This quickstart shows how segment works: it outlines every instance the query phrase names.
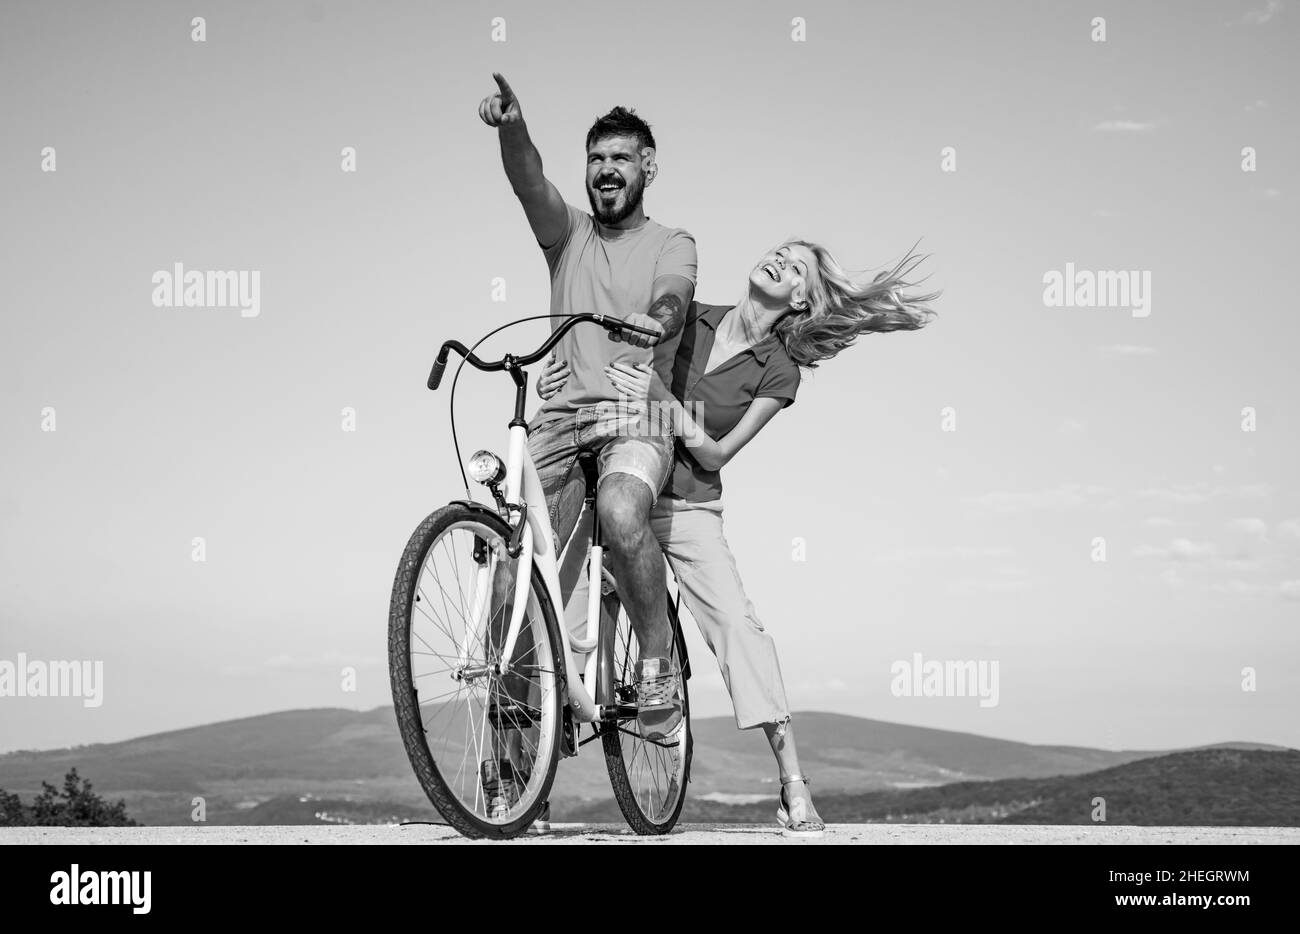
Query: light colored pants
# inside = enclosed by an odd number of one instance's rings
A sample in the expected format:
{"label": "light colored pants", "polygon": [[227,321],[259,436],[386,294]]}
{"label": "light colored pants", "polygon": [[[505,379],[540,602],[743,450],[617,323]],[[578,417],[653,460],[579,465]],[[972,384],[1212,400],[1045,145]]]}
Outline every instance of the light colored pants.
{"label": "light colored pants", "polygon": [[[723,534],[722,501],[691,503],[662,496],[651,511],[651,527],[674,574],[683,601],[717,659],[734,708],[737,727],[744,730],[767,724],[787,724],[790,717],[774,639],[764,628],[744,590],[733,556]],[[579,574],[571,597],[566,597],[566,623],[572,632],[582,632],[585,626],[587,584],[585,574]],[[589,518],[585,513],[573,541],[585,547]],[[579,556],[569,554],[567,562],[570,580],[578,568]]]}

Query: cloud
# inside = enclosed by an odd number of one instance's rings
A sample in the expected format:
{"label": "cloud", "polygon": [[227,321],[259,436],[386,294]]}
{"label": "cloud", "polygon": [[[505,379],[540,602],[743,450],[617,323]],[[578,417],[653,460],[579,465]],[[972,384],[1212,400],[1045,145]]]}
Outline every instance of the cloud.
{"label": "cloud", "polygon": [[1208,589],[1212,592],[1234,596],[1255,596],[1267,592],[1268,588],[1261,584],[1234,579],[1222,582],[1216,582],[1209,585]]}
{"label": "cloud", "polygon": [[1235,498],[1261,498],[1269,496],[1273,491],[1271,485],[1262,483],[1244,484],[1235,487],[1213,486],[1204,482],[1186,484],[1173,484],[1166,487],[1150,488],[1139,491],[1138,496],[1173,505],[1194,505],[1206,503],[1212,499]]}
{"label": "cloud", "polygon": [[1071,437],[1080,435],[1084,433],[1086,429],[1085,423],[1078,419],[1067,417],[1057,424],[1056,433],[1061,436]]}
{"label": "cloud", "polygon": [[964,498],[968,504],[987,510],[1000,513],[1013,513],[1041,509],[1062,510],[1081,506],[1099,494],[1106,492],[1104,487],[1068,483],[1052,489],[1036,491],[992,491]]}
{"label": "cloud", "polygon": [[1283,581],[1279,586],[1279,592],[1283,598],[1293,600],[1300,600],[1300,580]]}
{"label": "cloud", "polygon": [[1252,25],[1263,25],[1272,20],[1283,8],[1284,4],[1279,0],[1268,0],[1262,9],[1249,10],[1243,16],[1241,22]]}
{"label": "cloud", "polygon": [[1029,581],[1018,579],[975,578],[966,578],[950,582],[949,591],[962,596],[971,596],[979,594],[1015,594],[1022,593],[1032,590],[1032,585]]}
{"label": "cloud", "polygon": [[1121,357],[1134,356],[1144,356],[1155,355],[1157,352],[1156,348],[1145,345],[1123,344],[1105,346],[1103,349],[1109,356],[1117,356]]}
{"label": "cloud", "polygon": [[386,663],[376,656],[360,655],[351,655],[336,651],[329,651],[321,653],[294,655],[283,653],[248,664],[226,666],[222,669],[222,673],[229,676],[243,676],[273,672],[308,672],[322,670],[340,670],[345,667],[362,668],[378,667]]}
{"label": "cloud", "polygon": [[1144,122],[1128,120],[1105,120],[1094,125],[1093,130],[1103,132],[1144,132],[1152,129],[1156,126],[1153,121]]}
{"label": "cloud", "polygon": [[1257,518],[1237,518],[1230,521],[1229,525],[1236,530],[1251,536],[1261,538],[1266,538],[1268,533],[1268,525],[1264,520]]}
{"label": "cloud", "polygon": [[874,560],[884,562],[901,562],[928,559],[964,559],[1005,557],[1014,553],[1010,547],[1001,546],[941,545],[939,546],[924,546],[899,548],[874,556]]}
{"label": "cloud", "polygon": [[1165,517],[1160,517],[1148,517],[1142,521],[1142,526],[1153,528],[1164,528],[1173,526],[1178,524],[1175,520]]}
{"label": "cloud", "polygon": [[1135,557],[1147,557],[1166,558],[1179,561],[1194,561],[1215,556],[1217,552],[1216,546],[1212,543],[1204,542],[1200,543],[1184,538],[1176,538],[1168,546],[1138,545],[1133,552]]}
{"label": "cloud", "polygon": [[1225,570],[1234,571],[1252,571],[1259,570],[1262,565],[1261,560],[1253,558],[1237,557],[1223,559],[1222,566]]}
{"label": "cloud", "polygon": [[1176,588],[1181,588],[1185,586],[1185,580],[1181,575],[1178,569],[1173,566],[1169,566],[1161,573],[1160,578],[1170,586]]}
{"label": "cloud", "polygon": [[1212,556],[1217,552],[1214,543],[1196,543],[1184,538],[1177,538],[1170,545],[1170,556],[1178,560],[1193,560]]}
{"label": "cloud", "polygon": [[1138,496],[1142,498],[1151,499],[1171,505],[1191,505],[1202,504],[1209,501],[1210,497],[1208,484],[1181,484],[1162,488],[1150,488],[1139,491]]}
{"label": "cloud", "polygon": [[1232,495],[1249,498],[1268,497],[1273,491],[1272,486],[1266,483],[1255,483],[1253,484],[1244,484],[1232,490],[1226,491],[1226,495]]}
{"label": "cloud", "polygon": [[1253,112],[1269,108],[1267,101],[1259,99],[1245,106],[1246,112]]}
{"label": "cloud", "polygon": [[1300,518],[1293,518],[1280,521],[1278,528],[1278,533],[1280,537],[1300,539]]}
{"label": "cloud", "polygon": [[989,574],[979,577],[962,578],[951,582],[948,591],[967,596],[982,594],[1000,594],[1023,593],[1033,589],[1033,585],[1027,578],[1027,572],[1024,568],[1016,566],[1004,566],[993,569]]}

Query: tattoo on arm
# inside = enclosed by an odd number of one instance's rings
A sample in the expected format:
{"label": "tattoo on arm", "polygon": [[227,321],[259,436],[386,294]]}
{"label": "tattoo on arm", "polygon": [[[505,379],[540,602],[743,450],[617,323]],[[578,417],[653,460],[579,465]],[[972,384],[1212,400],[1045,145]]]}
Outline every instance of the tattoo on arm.
{"label": "tattoo on arm", "polygon": [[658,322],[664,329],[663,339],[672,338],[680,332],[684,324],[685,312],[684,306],[680,297],[671,293],[666,293],[658,298],[651,306],[647,312],[648,316]]}

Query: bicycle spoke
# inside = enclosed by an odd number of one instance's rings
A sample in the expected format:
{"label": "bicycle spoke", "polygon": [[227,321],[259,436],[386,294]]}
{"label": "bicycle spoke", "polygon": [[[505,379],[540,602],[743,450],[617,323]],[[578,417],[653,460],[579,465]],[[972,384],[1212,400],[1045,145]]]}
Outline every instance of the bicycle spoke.
{"label": "bicycle spoke", "polygon": [[[503,558],[504,539],[498,530],[475,520],[460,520],[447,527],[425,546],[425,557],[411,586],[414,593],[407,608],[405,657],[411,686],[419,689],[415,702],[422,742],[443,786],[462,813],[487,824],[508,823],[536,804],[542,783],[548,780],[553,767],[548,760],[559,728],[556,700],[560,670],[553,656],[546,619],[529,603],[523,607],[517,641],[509,659],[502,652],[514,608],[513,563]],[[486,564],[471,556],[485,547],[491,550]],[[499,786],[483,781],[494,769]]]}

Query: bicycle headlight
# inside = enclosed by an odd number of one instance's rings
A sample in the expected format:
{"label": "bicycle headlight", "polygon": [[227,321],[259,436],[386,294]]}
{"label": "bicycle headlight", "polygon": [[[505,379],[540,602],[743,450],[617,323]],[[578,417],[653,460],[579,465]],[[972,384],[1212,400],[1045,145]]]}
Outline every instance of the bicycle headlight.
{"label": "bicycle headlight", "polygon": [[489,485],[497,484],[505,478],[506,470],[504,462],[493,452],[486,450],[479,450],[467,461],[467,473],[476,482]]}

